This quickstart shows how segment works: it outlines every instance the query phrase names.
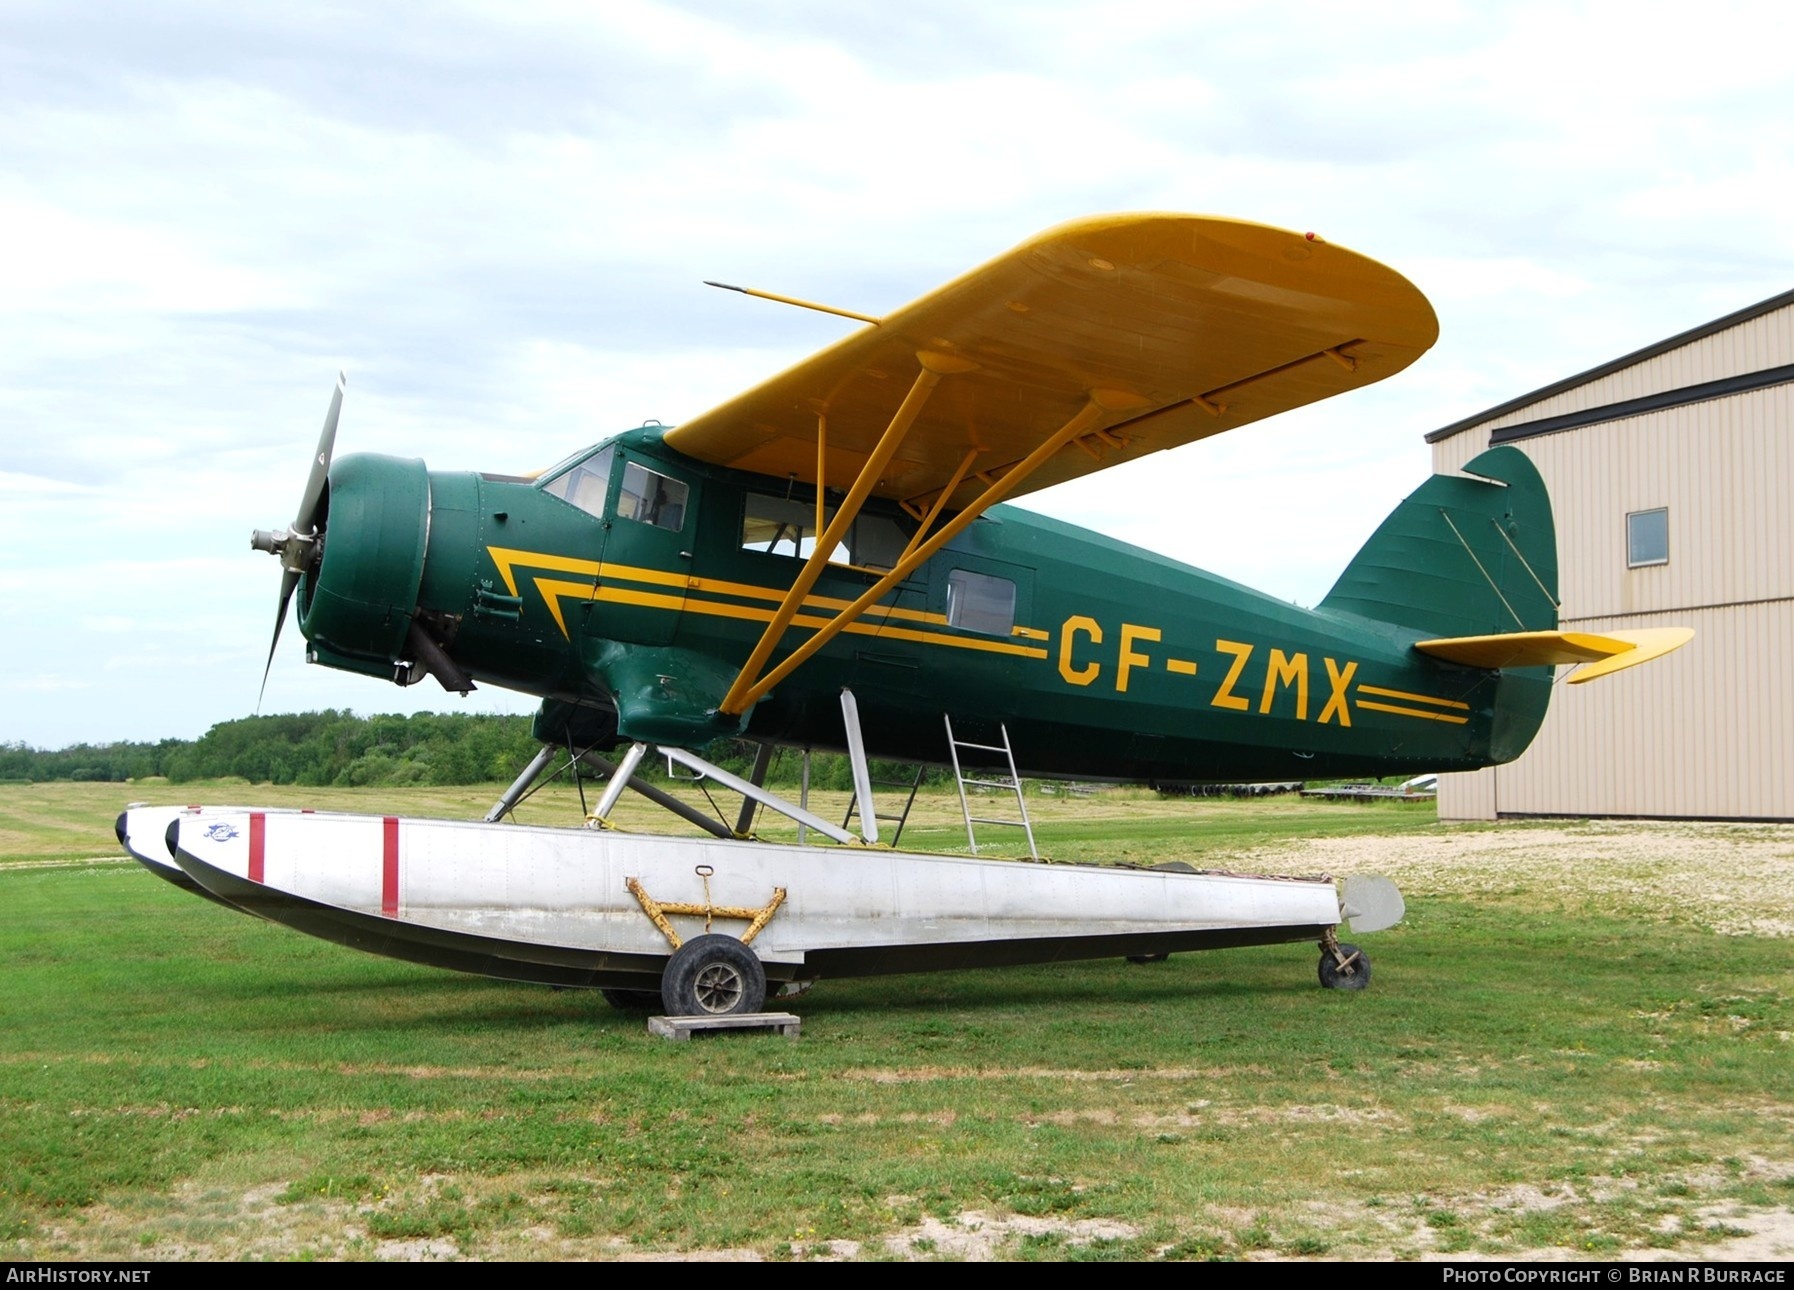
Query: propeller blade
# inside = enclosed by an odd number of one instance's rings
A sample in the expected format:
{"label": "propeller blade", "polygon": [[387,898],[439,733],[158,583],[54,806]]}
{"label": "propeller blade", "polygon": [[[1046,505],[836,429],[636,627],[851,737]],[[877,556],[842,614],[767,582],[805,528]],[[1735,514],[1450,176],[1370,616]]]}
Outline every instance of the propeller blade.
{"label": "propeller blade", "polygon": [[346,375],[340,371],[296,518],[290,530],[256,531],[251,536],[251,547],[277,555],[283,563],[282,582],[275,625],[257,703],[259,711],[292,596],[302,576],[302,568],[316,557],[320,512],[322,508],[346,384]]}
{"label": "propeller blade", "polygon": [[[293,528],[293,532],[309,535],[315,533],[317,515],[328,479],[328,475],[346,383],[346,375],[340,372]],[[282,595],[283,615],[286,596]]]}
{"label": "propeller blade", "polygon": [[257,712],[264,697],[267,680],[271,672],[272,661],[277,648],[291,598],[301,575],[293,570],[283,570],[282,584],[276,622],[260,688],[258,692]]}

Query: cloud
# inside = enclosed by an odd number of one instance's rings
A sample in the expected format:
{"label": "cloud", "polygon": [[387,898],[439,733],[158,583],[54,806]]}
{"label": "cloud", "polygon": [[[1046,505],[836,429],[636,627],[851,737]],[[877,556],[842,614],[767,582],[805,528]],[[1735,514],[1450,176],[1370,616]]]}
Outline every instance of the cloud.
{"label": "cloud", "polygon": [[[1575,5],[1219,3],[1180,13],[1138,0],[1110,4],[774,1],[741,12],[693,3],[457,3],[419,15],[403,6],[261,8],[176,0],[153,7],[17,6],[0,16],[0,272],[10,291],[0,330],[0,590],[31,610],[28,629],[0,636],[0,675],[95,677],[78,702],[31,703],[15,686],[0,735],[52,741],[193,732],[252,706],[277,586],[273,563],[246,550],[247,530],[289,520],[337,370],[351,376],[339,450],[422,455],[435,467],[531,469],[645,417],[684,420],[844,334],[842,323],[701,287],[714,277],[882,314],[1058,220],[1105,209],[1194,209],[1309,229],[1397,266],[1436,300],[1440,345],[1395,382],[1027,502],[1312,601],[1355,543],[1428,468],[1420,433],[1785,288],[1794,277],[1794,235],[1781,215],[1794,182],[1793,82],[1771,8]],[[445,702],[302,664],[290,627],[268,691],[270,707]]]}
{"label": "cloud", "polygon": [[90,689],[93,683],[87,679],[49,674],[40,674],[30,676],[10,677],[0,682],[5,688],[32,694],[53,694]]}

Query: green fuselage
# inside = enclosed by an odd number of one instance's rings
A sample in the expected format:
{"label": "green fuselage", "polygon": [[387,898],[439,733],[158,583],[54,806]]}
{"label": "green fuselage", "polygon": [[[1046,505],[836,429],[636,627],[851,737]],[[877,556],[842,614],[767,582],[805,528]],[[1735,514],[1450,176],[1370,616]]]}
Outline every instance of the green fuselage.
{"label": "green fuselage", "polygon": [[[1549,674],[1486,671],[1434,661],[1411,648],[1428,631],[1333,608],[1306,610],[1160,556],[1012,507],[996,507],[738,719],[716,708],[801,566],[815,495],[806,488],[696,463],[667,449],[652,428],[630,432],[586,457],[608,466],[576,490],[565,467],[538,482],[448,472],[428,474],[423,535],[380,510],[380,499],[416,494],[422,464],[363,457],[338,463],[323,569],[307,576],[301,620],[317,661],[384,676],[415,656],[400,643],[413,617],[471,678],[547,698],[616,711],[621,738],[695,747],[724,734],[799,746],[842,746],[841,688],[853,690],[872,754],[941,762],[947,753],[941,715],[951,715],[961,738],[984,738],[1004,722],[1024,773],[1099,778],[1254,781],[1465,770],[1516,757],[1535,732],[1549,694]],[[878,578],[864,567],[829,565],[773,657],[775,661]],[[868,506],[854,558],[889,568],[916,522],[896,507]],[[333,581],[350,589],[334,601],[312,594]]]}

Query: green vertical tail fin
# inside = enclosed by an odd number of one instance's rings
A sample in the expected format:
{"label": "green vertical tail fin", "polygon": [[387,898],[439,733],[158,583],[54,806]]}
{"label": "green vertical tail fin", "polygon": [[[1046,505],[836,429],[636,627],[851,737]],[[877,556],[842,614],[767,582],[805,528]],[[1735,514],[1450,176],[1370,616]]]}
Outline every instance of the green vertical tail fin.
{"label": "green vertical tail fin", "polygon": [[1543,481],[1532,463],[1518,448],[1498,447],[1480,454],[1462,468],[1473,477],[1434,475],[1395,508],[1353,559],[1319,607],[1410,628],[1430,636],[1449,637],[1554,629],[1557,625],[1557,550],[1551,506]]}

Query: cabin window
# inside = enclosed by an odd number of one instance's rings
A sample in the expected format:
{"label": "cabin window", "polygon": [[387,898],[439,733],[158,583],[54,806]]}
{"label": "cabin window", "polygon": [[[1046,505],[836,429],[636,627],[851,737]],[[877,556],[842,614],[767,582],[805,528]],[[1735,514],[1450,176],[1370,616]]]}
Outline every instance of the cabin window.
{"label": "cabin window", "polygon": [[977,633],[1007,637],[1012,634],[1015,621],[1016,586],[1009,580],[963,570],[952,570],[948,576],[947,617],[950,626]]}
{"label": "cabin window", "polygon": [[690,491],[686,484],[649,470],[634,462],[628,462],[624,470],[617,505],[617,516],[674,531],[682,530]]}
{"label": "cabin window", "polygon": [[1627,542],[1628,568],[1667,564],[1669,557],[1667,507],[1627,514]]}
{"label": "cabin window", "polygon": [[[813,552],[820,535],[816,529],[816,514],[814,501],[749,494],[746,499],[741,540],[743,549],[798,558],[808,558]],[[845,539],[830,556],[830,563],[883,571],[895,566],[908,544],[908,534],[896,518],[888,515],[862,513],[849,528]]]}
{"label": "cabin window", "polygon": [[878,514],[862,514],[855,522],[849,535],[850,563],[856,566],[884,572],[894,568],[908,545],[909,535],[895,517]]}
{"label": "cabin window", "polygon": [[614,452],[612,448],[607,447],[552,478],[542,486],[542,490],[574,505],[594,516],[602,517]]}
{"label": "cabin window", "polygon": [[805,559],[813,552],[818,535],[815,529],[815,507],[809,502],[749,494],[745,508],[741,542],[744,549]]}

